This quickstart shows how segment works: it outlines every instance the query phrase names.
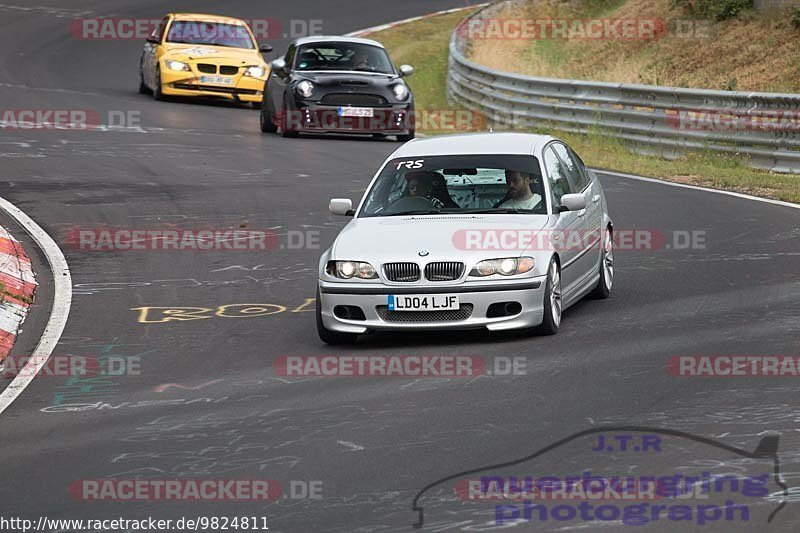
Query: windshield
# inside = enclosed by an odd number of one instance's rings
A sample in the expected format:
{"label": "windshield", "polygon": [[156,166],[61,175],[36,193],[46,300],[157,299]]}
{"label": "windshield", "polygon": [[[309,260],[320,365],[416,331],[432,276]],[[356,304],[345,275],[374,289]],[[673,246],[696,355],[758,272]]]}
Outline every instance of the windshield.
{"label": "windshield", "polygon": [[166,42],[192,44],[221,46],[248,49],[254,49],[255,45],[246,27],[241,25],[211,22],[189,21],[174,21],[170,27],[167,37]]}
{"label": "windshield", "polygon": [[391,74],[395,73],[394,68],[385,50],[375,46],[357,43],[322,42],[303,45],[299,48],[294,69],[303,71],[316,70],[350,70]]}
{"label": "windshield", "polygon": [[520,155],[496,155],[472,155],[395,158],[387,164],[369,191],[359,217],[393,216],[410,214],[465,213],[498,213],[548,214],[538,160],[534,156]]}

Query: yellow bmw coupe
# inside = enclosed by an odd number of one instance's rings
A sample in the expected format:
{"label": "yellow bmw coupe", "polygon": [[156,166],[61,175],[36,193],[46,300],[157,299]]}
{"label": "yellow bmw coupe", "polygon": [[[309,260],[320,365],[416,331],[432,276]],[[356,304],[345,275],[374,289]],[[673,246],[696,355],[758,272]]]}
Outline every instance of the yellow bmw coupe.
{"label": "yellow bmw coupe", "polygon": [[240,102],[250,102],[257,104],[262,103],[264,83],[269,73],[269,67],[261,54],[271,51],[272,47],[267,44],[258,45],[249,26],[243,20],[213,15],[177,13],[167,15],[147,38],[140,62],[140,81],[139,92],[143,94],[153,94],[156,99],[173,96],[218,97]]}

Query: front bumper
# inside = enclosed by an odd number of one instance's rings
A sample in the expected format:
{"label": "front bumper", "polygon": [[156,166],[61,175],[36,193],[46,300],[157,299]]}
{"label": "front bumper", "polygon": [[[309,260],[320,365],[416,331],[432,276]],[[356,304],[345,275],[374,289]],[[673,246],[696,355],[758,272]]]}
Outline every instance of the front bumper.
{"label": "front bumper", "polygon": [[373,108],[373,117],[361,117],[341,116],[339,107],[314,104],[287,111],[286,122],[287,129],[300,132],[333,133],[357,133],[372,134],[377,133],[393,135],[409,134],[413,130],[411,106],[407,104],[388,107],[379,107]]}
{"label": "front bumper", "polygon": [[[320,296],[319,304],[323,323],[326,329],[338,332],[359,334],[377,330],[444,330],[467,329],[509,330],[533,327],[541,324],[544,314],[544,296],[546,276],[511,282],[409,287],[388,286],[380,284],[319,282]],[[413,321],[407,321],[402,312],[395,312],[388,320],[386,310],[381,308],[386,306],[389,294],[457,294],[462,308],[466,305],[473,306],[467,317],[445,317],[439,312],[419,311]],[[521,306],[521,312],[510,316],[487,318],[487,312],[491,304],[517,301]],[[335,316],[334,311],[335,306],[358,306],[364,312],[365,320],[346,319]],[[431,319],[418,320],[421,314],[431,313]]]}
{"label": "front bumper", "polygon": [[189,72],[162,71],[162,94],[173,96],[204,97],[221,98],[246,102],[262,103],[263,95],[264,79],[240,75],[233,76],[234,83],[230,85],[214,85],[201,83],[201,73]]}

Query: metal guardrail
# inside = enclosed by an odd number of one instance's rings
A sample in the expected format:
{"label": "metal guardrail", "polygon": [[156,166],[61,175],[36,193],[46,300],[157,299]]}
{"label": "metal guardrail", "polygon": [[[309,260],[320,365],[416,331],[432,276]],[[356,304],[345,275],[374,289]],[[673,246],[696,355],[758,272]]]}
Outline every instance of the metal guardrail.
{"label": "metal guardrail", "polygon": [[700,150],[746,156],[754,167],[785,173],[800,173],[800,94],[792,94],[722,91],[534,77],[493,70],[467,58],[469,23],[481,24],[480,18],[492,18],[509,3],[505,1],[486,6],[472,14],[455,29],[450,40],[447,94],[452,101],[484,114],[490,122],[501,127],[520,128],[554,127],[567,132],[589,133],[593,131],[630,142],[640,151],[672,157],[690,150]]}

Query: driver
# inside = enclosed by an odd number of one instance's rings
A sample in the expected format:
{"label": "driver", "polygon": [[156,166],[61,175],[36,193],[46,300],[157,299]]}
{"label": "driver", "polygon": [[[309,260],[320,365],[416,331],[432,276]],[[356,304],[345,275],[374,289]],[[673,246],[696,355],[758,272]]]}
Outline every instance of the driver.
{"label": "driver", "polygon": [[444,203],[432,196],[433,184],[433,179],[436,174],[426,171],[416,171],[406,174],[408,196],[415,197],[423,197],[429,201],[433,206],[439,208],[444,207]]}
{"label": "driver", "polygon": [[531,187],[532,176],[527,173],[518,171],[506,170],[505,173],[506,182],[508,189],[506,199],[498,207],[513,209],[532,210],[538,206],[541,200],[540,196],[532,192]]}
{"label": "driver", "polygon": [[364,50],[356,52],[353,63],[353,69],[368,69],[371,67],[368,53]]}

